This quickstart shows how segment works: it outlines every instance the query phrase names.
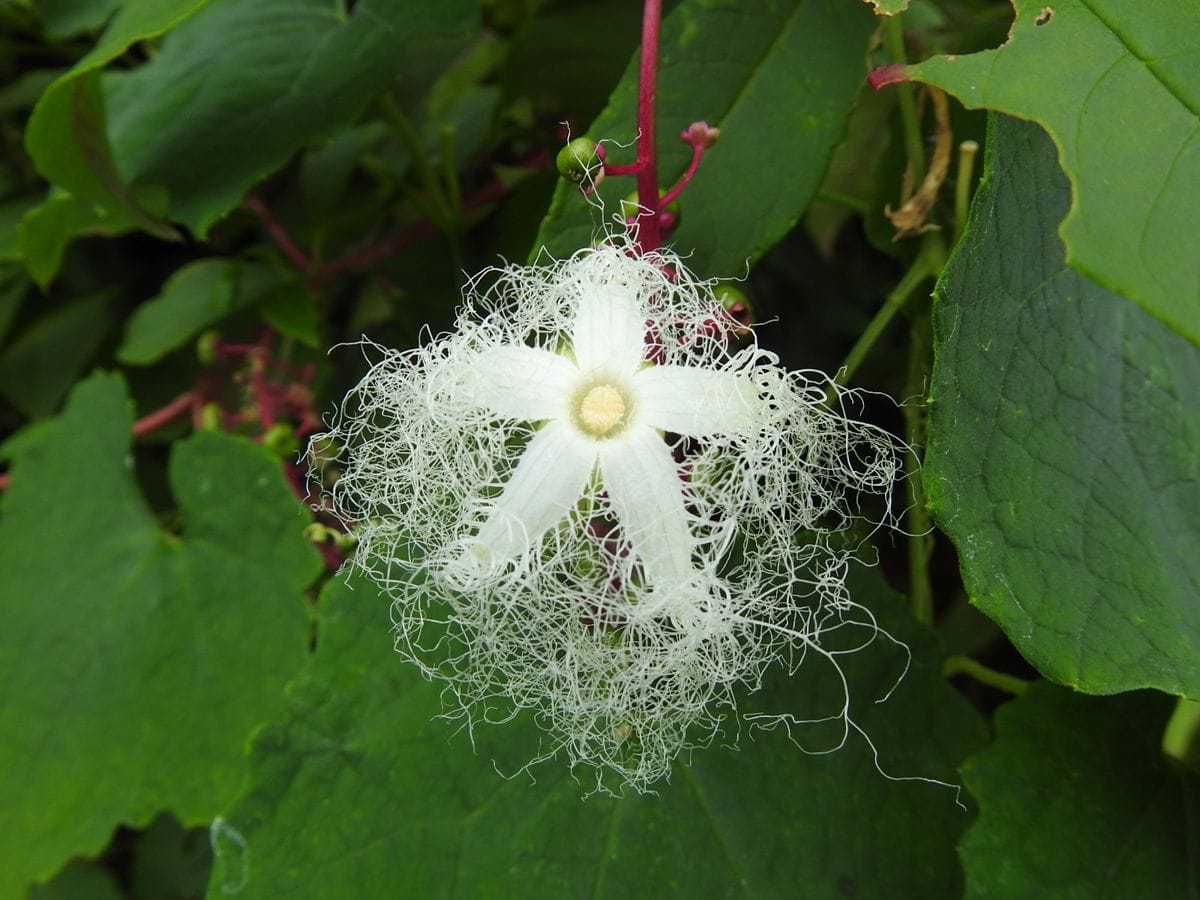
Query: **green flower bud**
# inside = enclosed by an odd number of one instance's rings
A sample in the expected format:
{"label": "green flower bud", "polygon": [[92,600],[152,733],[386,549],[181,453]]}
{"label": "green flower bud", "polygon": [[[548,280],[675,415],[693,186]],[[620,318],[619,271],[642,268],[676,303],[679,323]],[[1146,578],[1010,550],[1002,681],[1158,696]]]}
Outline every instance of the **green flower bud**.
{"label": "green flower bud", "polygon": [[579,184],[589,178],[599,180],[596,176],[600,175],[602,164],[596,153],[596,143],[589,138],[581,137],[571,141],[560,150],[556,158],[556,166],[561,176]]}
{"label": "green flower bud", "polygon": [[213,330],[209,330],[202,333],[198,338],[196,344],[196,352],[199,362],[204,366],[211,366],[216,362],[217,346],[219,339],[219,333]]}
{"label": "green flower bud", "polygon": [[[749,298],[741,289],[728,282],[722,282],[716,286],[714,291],[715,295],[722,306],[736,322],[743,326],[753,325],[754,317],[753,307]],[[738,332],[742,334],[749,332]]]}
{"label": "green flower bud", "polygon": [[262,444],[273,453],[283,459],[292,458],[299,452],[300,444],[295,432],[290,426],[283,423],[277,423],[267,430],[262,439]]}
{"label": "green flower bud", "polygon": [[202,407],[200,417],[200,430],[207,431],[219,431],[221,428],[221,408],[217,403],[209,402]]}
{"label": "green flower bud", "polygon": [[[620,211],[623,218],[627,219],[637,216],[641,210],[637,191],[633,191],[620,201]],[[681,209],[678,200],[674,200],[661,211],[673,215],[672,227],[677,227],[681,218]],[[660,198],[664,196],[666,192],[660,188],[659,193]]]}

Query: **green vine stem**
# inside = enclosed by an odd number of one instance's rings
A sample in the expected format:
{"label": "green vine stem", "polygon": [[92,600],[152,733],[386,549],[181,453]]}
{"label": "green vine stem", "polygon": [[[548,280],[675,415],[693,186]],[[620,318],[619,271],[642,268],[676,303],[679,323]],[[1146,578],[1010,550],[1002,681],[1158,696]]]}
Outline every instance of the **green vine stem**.
{"label": "green vine stem", "polygon": [[955,188],[955,234],[956,240],[964,233],[969,211],[971,188],[975,162],[979,149],[979,144],[973,140],[967,140],[960,143]]}
{"label": "green vine stem", "polygon": [[936,253],[932,242],[927,241],[918,255],[899,282],[887,296],[883,304],[856,341],[839,368],[837,381],[842,384],[848,384],[872,349],[892,321],[926,279],[936,276],[940,270],[942,253]]}
{"label": "green vine stem", "polygon": [[1032,683],[1023,679],[991,668],[967,656],[950,656],[943,661],[943,673],[947,678],[959,675],[965,675],[972,678],[978,682],[1014,696],[1021,696]]}
{"label": "green vine stem", "polygon": [[[907,83],[897,84],[898,92],[898,100],[902,122],[907,155],[911,174],[911,185],[920,184],[925,175],[925,157],[923,140],[917,114],[914,85]],[[886,17],[883,27],[883,34],[885,47],[894,64],[907,65],[907,59],[902,28],[899,15]],[[908,197],[902,197],[900,201],[905,202]]]}

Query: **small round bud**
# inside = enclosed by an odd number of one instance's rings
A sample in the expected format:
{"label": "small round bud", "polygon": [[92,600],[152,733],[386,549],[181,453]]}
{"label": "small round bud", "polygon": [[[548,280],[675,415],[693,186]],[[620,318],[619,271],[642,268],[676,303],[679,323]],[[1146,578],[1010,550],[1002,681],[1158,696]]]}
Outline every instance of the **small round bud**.
{"label": "small round bud", "polygon": [[205,404],[201,409],[199,426],[200,430],[207,431],[219,431],[221,427],[221,407],[216,403],[210,402]]}
{"label": "small round bud", "polygon": [[709,125],[703,121],[693,123],[680,134],[680,139],[691,146],[703,149],[711,148],[717,141],[720,135],[720,129]]}
{"label": "small round bud", "polygon": [[283,423],[277,423],[267,430],[262,437],[262,445],[279,457],[285,459],[294,457],[299,451],[301,445],[294,431],[290,426]]}
{"label": "small round bud", "polygon": [[217,357],[217,350],[220,337],[217,331],[209,330],[202,333],[196,341],[196,352],[199,362],[204,366],[211,366],[215,364]]}
{"label": "small round bud", "polygon": [[560,150],[556,158],[556,164],[559,174],[577,184],[589,179],[597,180],[602,171],[602,164],[598,156],[596,143],[587,137],[580,137],[571,141]]}
{"label": "small round bud", "polygon": [[[638,191],[632,191],[620,201],[620,211],[623,219],[628,220],[636,217],[643,212],[638,199]],[[678,200],[674,200],[659,211],[663,227],[670,229],[678,226],[681,216],[681,210]],[[665,191],[660,188],[659,193],[660,198],[665,195]]]}
{"label": "small round bud", "polygon": [[[715,296],[732,319],[742,326],[750,326],[754,320],[754,311],[750,300],[741,289],[729,283],[721,282],[714,290]],[[739,329],[736,333],[740,336],[748,332],[744,329]]]}

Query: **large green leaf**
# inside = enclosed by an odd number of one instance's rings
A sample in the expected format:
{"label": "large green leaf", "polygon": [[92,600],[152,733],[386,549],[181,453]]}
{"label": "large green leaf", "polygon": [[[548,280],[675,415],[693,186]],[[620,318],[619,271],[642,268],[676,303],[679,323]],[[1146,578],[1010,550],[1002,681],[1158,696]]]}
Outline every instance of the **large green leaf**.
{"label": "large green leaf", "polygon": [[967,897],[1024,899],[1034,897],[1087,900],[1098,897],[1177,898],[1196,897],[1200,853],[1200,787],[1195,774],[1175,769],[1161,753],[1160,739],[1172,702],[1161,694],[1138,692],[1111,698],[1085,697],[1043,682],[998,711],[996,743],[968,760],[962,774],[981,811],[961,843],[960,854],[967,876]]}
{"label": "large green leaf", "polygon": [[1041,0],[1014,0],[1018,15],[1007,43],[998,49],[959,57],[938,57],[907,69],[908,76],[940,86],[971,107],[983,106],[1042,123],[1051,134],[1074,192],[1074,204],[1062,227],[1070,265],[1104,285],[1130,297],[1195,342],[1200,342],[1200,253],[1196,253],[1196,236],[1200,231],[1200,42],[1200,3],[1171,0],[1060,0],[1048,5]]}
{"label": "large green leaf", "polygon": [[0,803],[7,825],[0,833],[0,897],[14,896],[31,881],[45,879],[72,856],[97,852],[118,823],[146,824],[159,809],[170,809],[186,823],[205,822],[227,803],[238,784],[244,741],[254,725],[278,714],[284,683],[305,659],[309,624],[302,591],[319,569],[316,555],[300,534],[306,520],[269,453],[247,441],[205,432],[177,445],[171,463],[171,479],[184,524],[182,537],[164,531],[143,500],[130,465],[131,409],[119,377],[97,374],[76,388],[63,415],[15,438],[4,450],[14,460],[0,515],[0,607],[5,625],[0,644]]}
{"label": "large green leaf", "polygon": [[348,125],[371,98],[387,88],[403,68],[409,48],[459,38],[478,18],[478,0],[361,0],[345,15],[333,0],[215,0],[208,7],[166,36],[157,57],[137,70],[109,73],[103,82],[110,134],[118,167],[128,183],[161,185],[170,191],[170,216],[202,236],[214,221],[234,207],[250,187],[284,163],[297,150]]}
{"label": "large green leaf", "polygon": [[[284,163],[296,150],[348,125],[372,96],[388,88],[413,51],[460,38],[478,18],[478,0],[360,0],[347,15],[347,4],[331,0],[134,0],[124,5],[95,49],[47,91],[30,120],[25,142],[42,175],[88,201],[123,210],[143,227],[165,236],[170,233],[142,208],[146,187],[166,188],[170,198],[169,216],[203,235],[212,223],[236,205],[247,189]],[[138,68],[101,75],[99,69],[135,41],[171,30],[151,60]]]}
{"label": "large green leaf", "polygon": [[994,116],[984,183],[974,204],[967,234],[937,289],[931,437],[925,479],[932,509],[958,547],[964,579],[974,602],[1001,625],[1018,648],[1048,677],[1093,692],[1106,693],[1147,686],[1200,697],[1200,555],[1196,551],[1200,528],[1200,354],[1195,346],[1134,305],[1066,267],[1056,227],[1066,213],[1070,193],[1049,140],[1037,125]]}
{"label": "large green leaf", "polygon": [[46,90],[32,113],[25,132],[26,147],[40,174],[85,201],[121,211],[147,230],[164,237],[172,237],[174,232],[145,210],[141,202],[120,177],[107,137],[98,71],[135,43],[162,34],[207,4],[210,0],[129,0],[123,4],[94,48]]}
{"label": "large green leaf", "polygon": [[[705,154],[699,173],[681,197],[683,220],[671,243],[683,253],[695,252],[690,265],[705,275],[736,276],[794,226],[821,183],[833,148],[843,136],[848,112],[864,76],[863,54],[876,23],[867,5],[836,0],[768,0],[752,4],[731,0],[685,0],[663,21],[658,98],[659,174],[666,188],[683,170],[692,152],[677,137],[692,121],[705,120],[721,129],[720,142]],[[634,189],[632,178],[613,178],[600,185],[606,214],[603,218],[569,182],[560,183],[536,244],[561,257],[590,244],[598,227],[610,227],[620,198]],[[637,53],[607,105],[587,134],[627,144],[636,137]],[[633,150],[607,145],[610,162],[632,162]]]}
{"label": "large green leaf", "polygon": [[[718,897],[954,896],[960,880],[951,847],[968,818],[949,790],[928,784],[890,782],[875,770],[870,750],[857,735],[833,756],[807,756],[780,731],[742,733],[740,751],[715,746],[695,753],[691,766],[680,765],[659,796],[583,797],[588,785],[572,779],[561,760],[541,764],[529,775],[505,780],[492,767],[515,773],[537,748],[538,732],[527,722],[477,726],[473,740],[440,718],[439,685],[427,683],[392,651],[386,599],[361,580],[349,586],[338,579],[322,595],[317,653],[307,673],[291,685],[291,713],[258,735],[252,748],[248,789],[212,830],[217,857],[210,897],[513,897]],[[860,721],[880,748],[882,765],[896,774],[952,777],[954,761],[980,739],[980,722],[940,677],[935,644],[874,581],[880,617],[915,649],[914,668],[889,701],[876,706],[905,662],[902,651],[884,640],[845,660]],[[813,660],[791,681],[781,675],[759,700],[785,704],[798,713],[837,712],[841,695],[835,672]]]}

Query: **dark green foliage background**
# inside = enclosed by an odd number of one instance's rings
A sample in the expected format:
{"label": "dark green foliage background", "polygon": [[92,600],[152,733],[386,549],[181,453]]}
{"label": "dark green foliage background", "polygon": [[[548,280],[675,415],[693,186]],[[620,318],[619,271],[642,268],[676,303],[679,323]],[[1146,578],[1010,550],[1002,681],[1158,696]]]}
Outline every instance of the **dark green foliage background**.
{"label": "dark green foliage background", "polygon": [[[969,221],[957,221],[953,193],[976,185],[952,164],[924,235],[896,242],[883,210],[899,205],[907,154],[901,84],[871,93],[866,74],[891,60],[889,24],[860,0],[676,0],[663,20],[658,145],[662,180],[669,185],[690,156],[677,133],[702,117],[723,130],[686,193],[673,245],[701,277],[745,277],[763,344],[794,366],[835,370],[909,268],[936,257],[939,280],[917,278],[852,381],[911,404],[864,401],[863,414],[928,447],[922,480],[936,528],[932,536],[876,535],[880,569],[852,573],[853,596],[912,649],[911,671],[883,704],[907,657],[883,639],[845,661],[856,730],[835,754],[836,730],[738,727],[679,765],[656,796],[592,797],[558,759],[516,775],[540,743],[530,721],[466,732],[439,718],[440,693],[392,652],[387,601],[369,583],[339,578],[315,546],[294,460],[304,436],[365,369],[357,348],[325,349],[364,336],[400,348],[451,324],[466,273],[538,252],[570,253],[601,234],[631,180],[611,177],[599,190],[608,217],[553,174],[553,157],[567,132],[606,139],[612,162],[633,161],[639,4],[636,0],[13,0],[0,4],[0,804],[0,898],[229,897],[1200,897],[1195,708],[1176,699],[1200,697],[1200,360],[1197,323],[1200,95],[1200,11],[1168,0],[1062,0],[1049,15],[1029,0],[914,0],[899,21],[915,65],[892,75],[938,85],[954,98],[954,138],[984,141],[985,158]],[[837,711],[837,673],[813,659],[791,676],[780,670],[740,708],[818,717]],[[1020,697],[942,671],[969,657],[1034,682]],[[935,590],[933,622],[917,622],[900,595],[926,571]],[[133,424],[183,394],[203,401],[164,422]],[[916,145],[931,156],[929,111]]]}

